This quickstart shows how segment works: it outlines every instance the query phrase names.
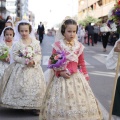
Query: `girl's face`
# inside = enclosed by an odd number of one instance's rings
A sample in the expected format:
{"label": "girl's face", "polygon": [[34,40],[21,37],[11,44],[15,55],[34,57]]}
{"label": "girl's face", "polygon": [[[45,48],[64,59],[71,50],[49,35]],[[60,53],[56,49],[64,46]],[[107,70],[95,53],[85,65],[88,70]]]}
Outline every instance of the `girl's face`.
{"label": "girl's face", "polygon": [[14,35],[12,34],[14,34],[13,31],[14,30],[6,30],[5,33],[5,40],[12,40]]}
{"label": "girl's face", "polygon": [[12,20],[12,18],[13,17],[9,16],[8,19]]}
{"label": "girl's face", "polygon": [[29,26],[27,25],[20,25],[19,31],[20,35],[21,33],[22,39],[26,39],[29,38]]}
{"label": "girl's face", "polygon": [[72,41],[76,36],[76,33],[77,25],[74,25],[70,24],[72,25],[67,25],[67,27],[66,27],[64,35],[66,40],[68,41]]}
{"label": "girl's face", "polygon": [[12,23],[8,22],[6,22],[5,25],[5,27],[11,26],[12,28]]}

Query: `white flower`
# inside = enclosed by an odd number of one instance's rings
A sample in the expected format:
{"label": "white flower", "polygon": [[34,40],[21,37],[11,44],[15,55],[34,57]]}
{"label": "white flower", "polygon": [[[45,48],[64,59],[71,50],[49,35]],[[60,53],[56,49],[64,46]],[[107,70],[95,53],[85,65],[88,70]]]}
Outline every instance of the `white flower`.
{"label": "white flower", "polygon": [[26,57],[31,58],[33,54],[32,53],[28,53]]}
{"label": "white flower", "polygon": [[33,51],[32,47],[29,46],[26,48],[28,52],[32,52]]}
{"label": "white flower", "polygon": [[117,25],[115,23],[111,23],[113,24],[110,24],[110,26],[112,30],[113,31],[117,31]]}
{"label": "white flower", "polygon": [[7,52],[8,48],[8,47],[4,45],[0,44],[0,56],[1,56],[7,53],[8,51]]}

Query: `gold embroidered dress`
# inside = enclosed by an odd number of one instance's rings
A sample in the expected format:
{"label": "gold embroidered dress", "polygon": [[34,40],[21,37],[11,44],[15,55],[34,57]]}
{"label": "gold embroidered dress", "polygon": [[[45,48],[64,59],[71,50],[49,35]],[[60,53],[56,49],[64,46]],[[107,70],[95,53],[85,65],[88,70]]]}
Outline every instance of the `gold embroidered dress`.
{"label": "gold embroidered dress", "polygon": [[[0,82],[5,70],[9,65],[10,63],[9,62],[5,62],[1,60],[0,61]],[[5,46],[8,47],[9,51],[9,55],[10,55],[12,47],[13,46],[10,47],[8,46],[4,43],[0,43],[0,44]],[[11,57],[10,56],[10,58],[11,58]]]}
{"label": "gold embroidered dress", "polygon": [[4,107],[6,107],[18,109],[40,109],[46,88],[46,86],[42,69],[40,65],[41,55],[41,53],[39,41],[33,39],[31,45],[34,51],[37,51],[33,59],[35,63],[35,64],[33,67],[29,67],[25,65],[25,58],[21,57],[19,57],[19,50],[21,50],[25,49],[26,45],[22,43],[22,40],[19,41],[13,45],[13,49],[12,50],[13,54],[13,58],[15,62],[9,66],[7,70],[5,72],[3,79],[3,86],[1,96],[1,100],[2,104],[0,104]]}
{"label": "gold embroidered dress", "polygon": [[[86,76],[78,70],[77,71],[72,73],[70,78],[69,79],[65,79],[65,78],[59,76],[59,77],[54,74],[54,75],[49,82],[43,102],[43,104],[39,118],[41,120],[101,120],[101,113],[100,111],[94,95],[86,79],[85,78]],[[64,42],[64,40],[60,40],[60,41],[54,43],[53,45],[53,49],[56,51],[65,51],[66,53],[67,63],[72,65],[73,62],[75,66],[75,62],[78,66],[78,60],[79,56],[83,53],[83,49],[84,49],[83,45],[77,41],[75,41],[75,45],[72,47],[68,47]],[[72,71],[72,66],[71,69]]]}

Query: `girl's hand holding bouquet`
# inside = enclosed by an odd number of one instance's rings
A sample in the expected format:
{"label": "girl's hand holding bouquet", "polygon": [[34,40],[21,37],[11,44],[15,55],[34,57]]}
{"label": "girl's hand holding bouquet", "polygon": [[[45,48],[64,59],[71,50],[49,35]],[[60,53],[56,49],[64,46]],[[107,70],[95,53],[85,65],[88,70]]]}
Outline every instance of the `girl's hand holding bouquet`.
{"label": "girl's hand holding bouquet", "polygon": [[52,69],[56,70],[55,71],[60,73],[60,77],[61,76],[67,79],[71,77],[70,76],[69,72],[66,67],[66,56],[64,51],[60,52],[56,52],[56,53],[51,55],[49,62],[49,64],[48,68]]}
{"label": "girl's hand holding bouquet", "polygon": [[35,62],[32,60],[31,59],[27,65],[29,67],[31,67],[35,65]]}
{"label": "girl's hand holding bouquet", "polygon": [[36,64],[35,63],[33,60],[33,56],[34,58],[35,53],[32,46],[28,45],[30,46],[24,47],[26,48],[21,51],[19,51],[19,57],[24,57],[25,59],[25,64],[30,67],[32,67]]}
{"label": "girl's hand holding bouquet", "polygon": [[61,71],[60,74],[60,76],[65,77],[63,78],[69,79],[70,78],[70,74],[66,71]]}

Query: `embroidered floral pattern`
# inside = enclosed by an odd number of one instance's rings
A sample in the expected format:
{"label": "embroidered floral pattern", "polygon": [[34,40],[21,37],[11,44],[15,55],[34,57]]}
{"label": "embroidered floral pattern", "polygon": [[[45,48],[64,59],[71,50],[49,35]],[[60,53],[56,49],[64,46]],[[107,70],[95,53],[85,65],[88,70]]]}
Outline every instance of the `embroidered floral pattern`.
{"label": "embroidered floral pattern", "polygon": [[21,57],[18,56],[18,52],[20,49],[24,49],[25,45],[22,44],[21,41],[14,46],[13,51],[13,57],[16,63],[15,65],[13,70],[11,74],[7,84],[4,92],[1,99],[2,99],[2,104],[7,107],[21,109],[40,109],[46,88],[43,72],[41,66],[40,67],[41,54],[39,42],[35,41],[31,44],[35,50],[40,51],[38,52],[37,52],[34,58],[33,58],[35,62],[35,66],[31,67],[27,67],[22,60]]}
{"label": "embroidered floral pattern", "polygon": [[43,108],[41,113],[40,116],[40,120],[101,120],[100,117],[100,112],[96,101],[91,89],[88,84],[88,83],[85,79],[82,74],[78,73],[74,74],[73,74],[70,79],[66,79],[66,80],[62,77],[56,78],[58,77],[54,77],[54,78],[47,93],[46,99],[44,102]]}

